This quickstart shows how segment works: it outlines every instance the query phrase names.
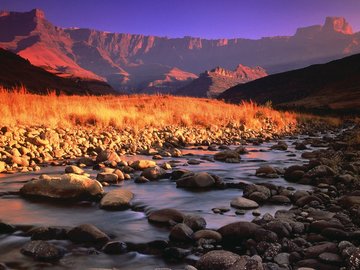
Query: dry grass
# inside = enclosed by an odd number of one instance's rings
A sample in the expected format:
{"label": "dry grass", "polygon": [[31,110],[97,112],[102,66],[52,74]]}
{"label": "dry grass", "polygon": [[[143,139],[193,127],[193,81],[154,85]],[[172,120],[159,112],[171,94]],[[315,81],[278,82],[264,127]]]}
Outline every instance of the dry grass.
{"label": "dry grass", "polygon": [[192,127],[202,127],[234,125],[244,124],[248,128],[259,130],[265,127],[270,121],[275,125],[275,129],[279,131],[296,124],[296,114],[276,111],[270,108],[258,106],[252,103],[245,103],[238,105],[232,105],[216,100],[168,96],[148,96],[144,95],[128,96],[57,96],[52,93],[44,96],[29,94],[25,89],[19,88],[14,91],[10,92],[0,88],[0,98],[1,102],[0,111],[0,124],[12,126],[19,125],[43,125],[51,127],[71,127],[75,125],[85,126],[89,125],[101,127],[113,126],[117,128],[136,128],[140,129],[149,126],[160,128],[169,125],[176,125]]}

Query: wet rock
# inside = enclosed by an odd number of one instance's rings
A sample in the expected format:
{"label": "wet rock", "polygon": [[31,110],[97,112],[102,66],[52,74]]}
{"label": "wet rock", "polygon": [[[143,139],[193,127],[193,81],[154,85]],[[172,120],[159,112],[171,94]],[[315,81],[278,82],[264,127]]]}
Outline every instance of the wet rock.
{"label": "wet rock", "polygon": [[307,172],[306,175],[307,176],[311,178],[322,177],[326,177],[333,176],[335,175],[335,171],[331,168],[329,166],[323,165],[319,165],[312,169]]}
{"label": "wet rock", "polygon": [[183,223],[177,223],[172,229],[170,233],[169,238],[171,241],[186,242],[190,242],[194,239],[192,238],[193,232],[193,230],[185,224]]}
{"label": "wet rock", "polygon": [[291,202],[291,201],[288,197],[281,195],[275,195],[271,197],[269,201],[275,204],[290,204]]}
{"label": "wet rock", "polygon": [[142,176],[150,180],[151,181],[157,180],[163,177],[163,176],[168,173],[162,168],[158,166],[153,167],[144,169],[140,176]]}
{"label": "wet rock", "polygon": [[259,207],[258,203],[249,199],[247,199],[242,197],[238,197],[234,199],[233,199],[230,204],[232,207],[240,209],[254,209]]}
{"label": "wet rock", "polygon": [[31,239],[34,240],[41,240],[66,239],[67,234],[67,230],[65,228],[57,227],[38,227],[29,231],[27,234],[31,235]]}
{"label": "wet rock", "polygon": [[258,242],[264,241],[267,242],[273,243],[278,241],[278,237],[277,234],[269,230],[266,230],[261,228],[261,229],[256,230],[255,234],[254,235],[254,239]]}
{"label": "wet rock", "polygon": [[71,229],[68,233],[68,237],[72,242],[79,243],[86,243],[90,244],[101,245],[102,246],[108,242],[110,238],[103,232],[93,225],[89,224],[83,224]]}
{"label": "wet rock", "polygon": [[173,180],[177,180],[186,175],[188,175],[192,174],[189,170],[181,169],[178,169],[174,170],[171,174],[171,179]]}
{"label": "wet rock", "polygon": [[241,159],[240,154],[237,152],[233,150],[224,150],[226,151],[219,152],[214,155],[214,159],[218,161],[229,163],[239,163]]}
{"label": "wet rock", "polygon": [[14,226],[11,225],[4,222],[1,222],[0,220],[0,234],[9,234],[15,232],[15,230],[16,230]]}
{"label": "wet rock", "polygon": [[98,174],[96,178],[99,182],[113,183],[117,183],[118,181],[118,175],[113,173],[102,172]]}
{"label": "wet rock", "polygon": [[306,144],[302,143],[297,143],[295,147],[296,150],[306,150],[307,148]]}
{"label": "wet rock", "polygon": [[71,166],[67,166],[65,169],[65,173],[70,173],[77,174],[81,175],[84,174],[84,170],[74,165],[69,165]]}
{"label": "wet rock", "polygon": [[188,188],[208,188],[214,186],[216,182],[213,176],[205,172],[201,172],[192,175],[186,176],[186,175],[183,177],[177,180],[176,183],[177,187]]}
{"label": "wet rock", "polygon": [[151,160],[138,160],[134,162],[130,166],[136,170],[144,170],[148,168],[154,167],[156,166],[156,162]]}
{"label": "wet rock", "polygon": [[286,222],[279,220],[274,220],[267,223],[263,226],[265,228],[263,229],[269,230],[274,232],[280,237],[290,237],[290,236],[292,232],[292,228],[290,224]]}
{"label": "wet rock", "polygon": [[262,203],[269,199],[271,195],[271,193],[270,189],[264,186],[260,185],[247,185],[244,190],[244,197],[248,198],[259,203]]}
{"label": "wet rock", "polygon": [[184,219],[184,214],[175,209],[170,208],[166,208],[164,209],[158,210],[151,212],[149,216],[148,217],[149,222],[160,223],[168,225],[175,222],[176,223],[182,223]]}
{"label": "wet rock", "polygon": [[338,240],[345,240],[349,238],[349,234],[345,231],[340,229],[334,228],[326,228],[322,230],[321,234],[327,238],[329,239]]}
{"label": "wet rock", "polygon": [[222,270],[230,268],[236,261],[240,259],[240,256],[234,253],[227,251],[220,251],[215,250],[217,251],[211,251],[202,256],[198,262],[197,261],[196,268],[199,270]]}
{"label": "wet rock", "polygon": [[273,150],[279,150],[283,151],[287,150],[288,146],[285,142],[281,141],[277,143],[277,144],[270,147]]}
{"label": "wet rock", "polygon": [[131,191],[123,189],[118,189],[114,190],[109,191],[111,192],[106,193],[104,197],[101,199],[100,203],[100,207],[104,209],[115,210],[124,210],[129,208],[130,206],[130,201],[133,199],[134,195]]}
{"label": "wet rock", "polygon": [[193,239],[196,241],[202,239],[211,239],[216,241],[217,242],[221,242],[222,238],[221,234],[215,231],[211,230],[198,230],[200,231],[196,231],[193,235]]}
{"label": "wet rock", "polygon": [[235,244],[237,245],[242,241],[253,237],[257,229],[259,229],[259,226],[253,223],[244,221],[240,221],[240,222],[231,223],[222,227],[218,229],[218,232],[222,235],[224,243],[231,245]]}
{"label": "wet rock", "polygon": [[46,197],[56,199],[74,199],[91,198],[98,197],[102,195],[103,191],[102,185],[97,181],[89,178],[85,176],[74,174],[66,174],[59,177],[49,177],[43,176],[38,179],[27,182],[20,190],[20,194],[24,196],[35,196]]}
{"label": "wet rock", "polygon": [[187,225],[189,227],[195,232],[206,228],[206,222],[204,218],[198,215],[186,215],[183,221],[183,223]]}
{"label": "wet rock", "polygon": [[65,252],[64,250],[59,248],[52,244],[46,242],[44,241],[38,240],[36,241],[31,241],[28,243],[21,249],[21,253],[27,256],[29,256],[35,259],[36,260],[50,262],[54,262],[59,260],[64,256]]}
{"label": "wet rock", "polygon": [[264,165],[264,166],[259,167],[256,171],[255,175],[260,177],[271,178],[276,178],[278,177],[278,173],[277,173],[276,169],[268,165]]}
{"label": "wet rock", "polygon": [[165,258],[166,258],[170,260],[176,261],[184,259],[187,256],[191,254],[191,251],[186,249],[175,247],[167,247],[169,248],[165,248],[163,253]]}
{"label": "wet rock", "polygon": [[136,183],[140,183],[139,184],[150,182],[151,181],[143,176],[138,176],[140,177],[135,177],[137,178],[133,181]]}
{"label": "wet rock", "polygon": [[310,247],[305,250],[305,257],[308,258],[316,258],[321,254],[327,252],[331,252],[336,253],[337,251],[337,245],[334,243],[328,242],[326,243],[320,244],[313,246]]}
{"label": "wet rock", "polygon": [[127,252],[127,247],[126,243],[118,241],[111,241],[113,242],[109,242],[103,247],[103,251],[108,254],[122,254]]}
{"label": "wet rock", "polygon": [[288,253],[281,253],[277,254],[274,258],[274,262],[280,265],[289,265],[290,262],[289,261],[290,254]]}
{"label": "wet rock", "polygon": [[265,269],[263,267],[261,258],[258,256],[248,257],[250,256],[240,256],[240,258],[229,268],[226,269],[229,270],[247,269],[256,270],[261,270]]}
{"label": "wet rock", "polygon": [[292,165],[294,166],[291,166],[285,170],[284,177],[287,181],[296,182],[300,180],[305,174],[305,168],[302,166],[296,165]]}
{"label": "wet rock", "polygon": [[347,209],[350,209],[351,207],[360,205],[360,196],[356,196],[346,195],[347,196],[343,196],[339,199],[339,203],[343,208]]}

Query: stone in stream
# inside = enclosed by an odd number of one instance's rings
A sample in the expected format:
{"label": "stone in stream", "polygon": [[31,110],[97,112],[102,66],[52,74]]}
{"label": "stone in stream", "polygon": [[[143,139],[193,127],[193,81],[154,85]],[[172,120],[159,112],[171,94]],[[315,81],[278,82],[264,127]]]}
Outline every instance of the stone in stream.
{"label": "stone in stream", "polygon": [[35,259],[36,260],[50,262],[54,262],[59,260],[64,256],[65,252],[63,249],[59,248],[54,245],[44,241],[38,240],[36,241],[31,241],[23,246],[21,249],[21,253],[27,256],[29,256]]}
{"label": "stone in stream", "polygon": [[111,150],[103,150],[97,155],[96,160],[97,163],[106,162],[120,162],[121,160],[117,153]]}
{"label": "stone in stream", "polygon": [[123,189],[115,189],[117,190],[112,190],[105,194],[105,196],[101,199],[100,203],[100,207],[104,209],[113,210],[124,210],[129,208],[130,206],[130,201],[133,199],[134,195],[131,191]]}
{"label": "stone in stream", "polygon": [[70,230],[67,235],[70,240],[75,243],[85,243],[89,244],[100,245],[102,246],[107,243],[110,239],[106,234],[93,225],[89,224],[82,224]]}
{"label": "stone in stream", "polygon": [[251,185],[247,185],[244,189],[244,197],[245,197],[252,200],[257,202],[258,203],[263,203],[269,199],[271,195],[271,193],[270,189],[264,186],[260,185],[250,184]]}
{"label": "stone in stream", "polygon": [[62,239],[66,239],[67,233],[67,229],[60,227],[39,227],[32,229],[26,233],[29,235],[31,235],[31,240],[47,240]]}
{"label": "stone in stream", "polygon": [[179,211],[175,209],[169,208],[164,208],[166,209],[162,209],[151,212],[149,216],[148,217],[149,222],[151,222],[163,224],[170,225],[175,222],[175,223],[179,223],[183,222],[185,215]]}
{"label": "stone in stream", "polygon": [[193,241],[192,234],[193,236],[193,230],[185,224],[183,223],[177,223],[172,229],[170,233],[169,237],[171,241],[185,242],[189,242]]}
{"label": "stone in stream", "polygon": [[230,245],[238,245],[242,241],[253,237],[256,230],[260,228],[257,224],[249,222],[244,221],[241,221],[237,222],[231,223],[222,227],[218,229],[218,232],[222,235],[223,239],[223,242]]}
{"label": "stone in stream", "polygon": [[118,182],[118,178],[119,178],[117,174],[113,173],[101,172],[100,174],[99,172],[96,178],[99,182],[116,183]]}
{"label": "stone in stream", "polygon": [[198,215],[193,215],[193,214],[191,215],[186,215],[183,221],[183,223],[190,227],[193,231],[196,231],[201,230],[206,228],[206,220],[202,217]]}
{"label": "stone in stream", "polygon": [[188,188],[207,188],[211,187],[215,185],[216,181],[213,176],[205,172],[199,172],[201,173],[189,174],[191,175],[186,175],[176,181],[176,183],[177,187]]}
{"label": "stone in stream", "polygon": [[156,166],[156,162],[151,160],[138,160],[136,161],[135,161],[130,165],[133,169],[138,170],[144,170],[148,168],[154,167]]}
{"label": "stone in stream", "polygon": [[276,169],[268,165],[264,165],[264,166],[259,167],[256,171],[255,175],[260,177],[271,178],[276,178],[278,177],[278,173]]}
{"label": "stone in stream", "polygon": [[162,178],[167,172],[162,168],[158,166],[153,167],[144,169],[140,176],[142,176],[150,180],[151,181],[157,180]]}
{"label": "stone in stream", "polygon": [[9,234],[15,232],[16,229],[15,228],[13,225],[5,223],[5,222],[0,221],[0,234]]}
{"label": "stone in stream", "polygon": [[196,241],[202,239],[211,239],[217,241],[215,242],[220,242],[222,241],[222,237],[221,234],[215,231],[211,230],[203,229],[205,230],[200,230],[195,232],[193,235],[194,240]]}
{"label": "stone in stream", "polygon": [[26,183],[20,190],[20,194],[24,196],[34,196],[51,198],[56,199],[88,199],[97,198],[103,194],[103,190],[102,186],[98,181],[94,180],[82,175],[72,174],[65,174],[60,177],[52,177],[43,175],[38,179],[32,180]]}
{"label": "stone in stream", "polygon": [[69,165],[71,166],[67,166],[65,169],[65,173],[71,173],[80,175],[84,174],[84,170],[74,165]]}
{"label": "stone in stream", "polygon": [[220,161],[228,163],[239,163],[241,159],[240,154],[237,152],[233,150],[224,150],[226,151],[219,152],[214,155],[214,159],[218,161]]}
{"label": "stone in stream", "polygon": [[285,142],[281,141],[277,143],[277,144],[270,147],[273,150],[279,150],[283,151],[287,150],[288,146]]}
{"label": "stone in stream", "polygon": [[118,241],[112,241],[114,242],[109,242],[103,247],[103,251],[108,254],[122,254],[127,252],[127,247],[126,243]]}
{"label": "stone in stream", "polygon": [[240,259],[240,256],[234,253],[228,251],[218,250],[214,250],[216,251],[211,251],[202,256],[196,264],[196,268],[199,270],[222,270],[229,269],[236,261]]}
{"label": "stone in stream", "polygon": [[242,197],[238,197],[234,199],[233,199],[230,204],[232,207],[240,209],[254,209],[259,207],[258,203],[254,201]]}

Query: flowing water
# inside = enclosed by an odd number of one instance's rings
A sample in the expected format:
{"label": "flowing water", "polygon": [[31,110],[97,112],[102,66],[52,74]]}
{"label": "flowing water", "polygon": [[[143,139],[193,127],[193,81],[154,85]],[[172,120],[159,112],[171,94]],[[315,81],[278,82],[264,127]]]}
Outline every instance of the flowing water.
{"label": "flowing water", "polygon": [[[148,223],[145,213],[153,209],[170,208],[175,208],[187,214],[199,214],[207,220],[207,227],[216,229],[226,224],[237,221],[245,220],[249,221],[254,219],[250,210],[243,216],[235,215],[235,209],[221,215],[213,213],[211,209],[217,207],[230,207],[230,201],[235,197],[242,195],[242,191],[238,189],[214,190],[198,192],[176,188],[176,183],[168,179],[158,181],[141,184],[137,184],[132,181],[125,181],[121,184],[121,188],[127,188],[135,194],[133,204],[144,211],[135,211],[130,209],[125,211],[107,211],[100,209],[97,204],[88,202],[74,203],[26,200],[16,195],[4,195],[0,197],[0,219],[11,224],[36,225],[48,226],[52,225],[73,227],[80,224],[87,223],[93,224],[116,239],[124,242],[143,243],[155,240],[168,240],[169,229]],[[183,154],[192,154],[177,158],[165,158],[157,163],[173,160],[179,161],[178,168],[183,168],[194,172],[201,171],[212,173],[221,177],[227,182],[237,182],[242,181],[252,183],[267,182],[283,186],[288,186],[304,190],[311,187],[287,182],[282,178],[269,179],[259,178],[254,175],[257,168],[265,164],[282,168],[305,162],[301,157],[302,151],[295,150],[292,144],[295,140],[287,139],[289,147],[287,151],[280,151],[268,150],[273,143],[264,143],[259,146],[248,145],[249,154],[243,155],[241,163],[232,164],[204,161],[203,157],[212,157],[215,152],[193,148],[183,149]],[[154,269],[158,267],[169,267],[173,269],[181,269],[181,265],[169,264],[160,257],[140,254],[135,252],[130,252],[123,255],[89,254],[83,249],[79,248],[74,252],[68,254],[58,263],[54,265],[34,262],[31,258],[22,255],[19,250],[30,238],[14,234],[9,236],[0,234],[0,262],[4,262],[16,269],[87,269],[91,268],[142,269]],[[0,175],[0,192],[18,191],[25,182],[43,173],[50,174],[59,174],[64,172],[64,167],[46,167],[39,172],[8,175]],[[260,212],[273,214],[280,209],[287,209],[291,206],[264,205],[259,208]],[[189,159],[196,159],[203,162],[199,165],[183,165]],[[144,156],[128,156],[124,160],[139,159],[150,159]],[[66,241],[55,241],[55,243],[65,246],[71,245]],[[89,169],[88,173],[95,177],[97,172]],[[106,191],[120,187],[116,186],[105,187]]]}

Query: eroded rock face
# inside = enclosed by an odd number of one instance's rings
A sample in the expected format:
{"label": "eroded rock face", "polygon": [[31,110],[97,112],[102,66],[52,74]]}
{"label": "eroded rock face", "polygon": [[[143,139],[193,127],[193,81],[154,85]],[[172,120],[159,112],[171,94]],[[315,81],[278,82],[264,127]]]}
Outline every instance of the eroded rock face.
{"label": "eroded rock face", "polygon": [[26,196],[32,196],[45,197],[55,199],[72,199],[95,198],[101,196],[104,192],[101,184],[97,181],[89,178],[85,176],[74,174],[65,174],[60,177],[41,176],[39,179],[32,180],[26,183],[20,190],[21,195]]}

